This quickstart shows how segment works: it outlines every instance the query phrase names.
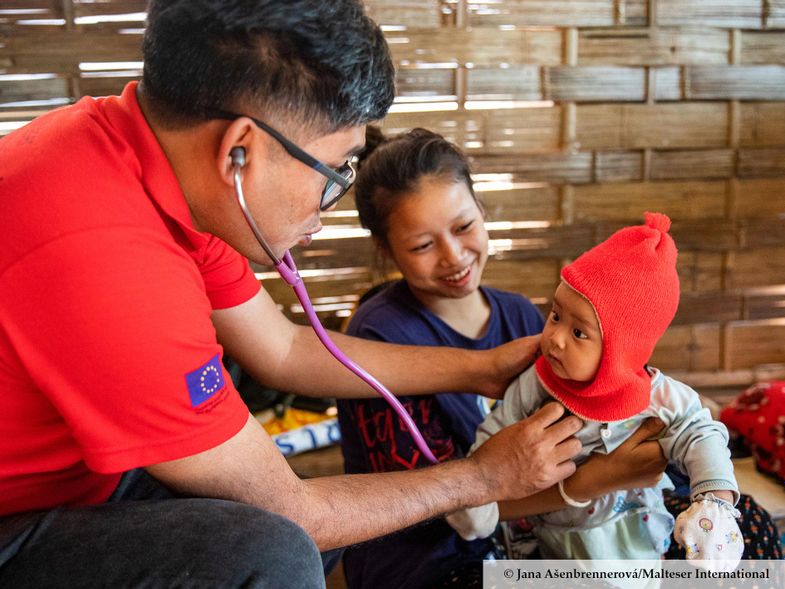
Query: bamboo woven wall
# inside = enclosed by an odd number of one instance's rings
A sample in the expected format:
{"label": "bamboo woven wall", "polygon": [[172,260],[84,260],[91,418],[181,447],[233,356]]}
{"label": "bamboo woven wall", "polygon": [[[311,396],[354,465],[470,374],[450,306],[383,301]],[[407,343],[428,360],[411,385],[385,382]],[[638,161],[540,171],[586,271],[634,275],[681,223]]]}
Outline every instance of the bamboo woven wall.
{"label": "bamboo woven wall", "polygon": [[[660,343],[653,363],[698,387],[737,387],[761,378],[785,375],[785,0],[368,0],[369,12],[384,26],[398,69],[398,100],[383,126],[391,132],[415,126],[429,127],[448,136],[472,155],[479,189],[487,204],[493,254],[486,271],[486,283],[522,292],[546,308],[562,265],[624,224],[639,223],[645,210],[663,211],[673,218],[683,293],[677,320]],[[0,132],[7,132],[48,109],[86,95],[115,93],[139,74],[144,0],[1,0],[0,5]],[[371,282],[371,248],[349,200],[327,216],[323,237],[296,255],[323,320],[336,326]],[[302,315],[290,290],[260,268],[267,287],[291,316]]]}

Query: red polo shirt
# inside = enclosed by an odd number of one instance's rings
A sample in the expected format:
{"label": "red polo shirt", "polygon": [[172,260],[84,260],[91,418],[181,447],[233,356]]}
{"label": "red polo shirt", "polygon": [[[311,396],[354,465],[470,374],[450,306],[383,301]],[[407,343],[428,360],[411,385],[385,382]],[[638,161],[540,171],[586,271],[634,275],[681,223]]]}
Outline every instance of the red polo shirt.
{"label": "red polo shirt", "polygon": [[46,114],[0,141],[0,514],[106,501],[125,470],[195,454],[224,442],[240,430],[249,414],[220,364],[221,352],[210,317],[212,309],[236,306],[257,294],[259,286],[246,260],[219,239],[195,230],[178,183],[136,101],[136,83],[128,84],[121,97],[85,98],[74,105]]}

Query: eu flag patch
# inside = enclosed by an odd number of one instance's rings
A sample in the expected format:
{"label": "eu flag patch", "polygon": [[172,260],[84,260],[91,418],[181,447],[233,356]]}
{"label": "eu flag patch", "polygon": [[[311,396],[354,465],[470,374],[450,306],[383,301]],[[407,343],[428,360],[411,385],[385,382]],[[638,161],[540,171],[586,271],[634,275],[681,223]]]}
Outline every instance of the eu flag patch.
{"label": "eu flag patch", "polygon": [[213,394],[222,389],[225,385],[219,354],[217,354],[202,366],[191,372],[185,375],[186,383],[192,406],[196,407],[209,399]]}

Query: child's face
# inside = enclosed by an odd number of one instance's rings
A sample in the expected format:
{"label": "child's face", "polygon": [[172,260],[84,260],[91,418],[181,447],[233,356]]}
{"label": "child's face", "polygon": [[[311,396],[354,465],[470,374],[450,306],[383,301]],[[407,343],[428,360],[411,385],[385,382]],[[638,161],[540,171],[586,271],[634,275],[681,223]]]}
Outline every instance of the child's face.
{"label": "child's face", "polygon": [[578,293],[562,282],[555,292],[553,307],[545,325],[540,343],[542,354],[549,363],[555,374],[560,378],[583,382],[590,381],[596,374],[602,354],[602,334],[592,305]]}
{"label": "child's face", "polygon": [[392,257],[415,295],[424,302],[428,299],[451,298],[463,298],[478,288],[487,258],[488,238],[483,216],[465,183],[437,178],[425,178],[420,182],[416,191],[402,199],[389,216],[389,228],[387,239]]}

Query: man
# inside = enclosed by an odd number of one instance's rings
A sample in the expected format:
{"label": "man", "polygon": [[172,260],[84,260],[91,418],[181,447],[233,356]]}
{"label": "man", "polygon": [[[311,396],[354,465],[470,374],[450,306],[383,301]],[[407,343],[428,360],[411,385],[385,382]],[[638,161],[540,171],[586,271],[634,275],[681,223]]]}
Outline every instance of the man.
{"label": "man", "polygon": [[[365,123],[382,118],[393,99],[393,68],[381,33],[355,0],[320,1],[153,0],[144,43],[145,68],[142,84],[129,83],[121,97],[90,99],[45,115],[0,142],[0,416],[0,585],[157,585],[313,587],[324,583],[318,552],[361,541],[461,508],[530,495],[573,473],[579,421],[553,404],[526,421],[501,431],[471,458],[411,472],[299,480],[242,403],[220,364],[223,349],[265,384],[304,394],[327,396],[368,396],[370,389],[331,358],[309,329],[289,323],[259,286],[243,256],[262,263],[271,262],[242,215],[232,182],[240,171],[248,209],[275,257],[297,243],[305,246],[320,228],[319,214],[349,183],[348,158],[363,148]],[[398,393],[471,390],[499,396],[509,379],[530,363],[536,342],[528,339],[488,352],[396,347],[334,335],[339,347]]]}

